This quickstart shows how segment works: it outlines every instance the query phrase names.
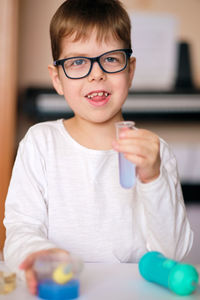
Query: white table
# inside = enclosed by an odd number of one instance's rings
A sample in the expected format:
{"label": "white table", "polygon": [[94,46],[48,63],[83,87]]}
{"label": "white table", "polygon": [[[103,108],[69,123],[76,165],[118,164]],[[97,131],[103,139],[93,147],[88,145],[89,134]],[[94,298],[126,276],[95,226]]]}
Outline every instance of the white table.
{"label": "white table", "polygon": [[[137,264],[97,264],[92,263],[90,264],[86,264],[80,278],[81,288],[81,295],[79,300],[148,300],[167,300],[176,299],[189,300],[200,299],[200,284],[195,293],[189,296],[180,297],[176,295],[164,288],[146,281],[140,276]],[[20,281],[18,281],[16,290],[7,295],[0,295],[0,299],[9,300],[35,300],[39,298],[30,295],[24,283]],[[5,265],[0,261],[0,270],[5,269]],[[200,270],[200,266],[197,266],[199,272]]]}

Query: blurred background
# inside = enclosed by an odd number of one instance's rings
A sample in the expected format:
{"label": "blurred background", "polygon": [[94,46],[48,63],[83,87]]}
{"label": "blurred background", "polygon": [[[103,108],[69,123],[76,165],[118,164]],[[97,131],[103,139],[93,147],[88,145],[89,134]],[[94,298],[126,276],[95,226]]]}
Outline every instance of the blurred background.
{"label": "blurred background", "polygon": [[[180,175],[187,211],[195,236],[194,246],[186,261],[193,263],[200,263],[200,236],[199,232],[200,224],[200,39],[199,35],[200,21],[200,0],[195,0],[122,0],[129,13],[132,24],[132,42],[133,52],[137,60],[135,79],[123,111],[125,118],[135,120],[137,126],[152,130],[170,144],[177,158]],[[71,112],[62,97],[56,95],[49,78],[47,67],[52,61],[49,34],[49,23],[54,12],[63,1],[59,0],[0,0],[0,7],[1,14],[0,23],[0,249],[2,249],[5,237],[5,233],[2,221],[4,213],[4,204],[14,159],[19,142],[30,126],[37,122],[71,116]]]}

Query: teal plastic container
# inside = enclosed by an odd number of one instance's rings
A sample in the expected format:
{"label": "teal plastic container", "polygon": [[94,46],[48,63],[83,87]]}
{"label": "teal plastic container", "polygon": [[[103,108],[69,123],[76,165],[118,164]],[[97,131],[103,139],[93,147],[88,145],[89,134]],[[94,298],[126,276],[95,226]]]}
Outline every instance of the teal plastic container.
{"label": "teal plastic container", "polygon": [[139,270],[142,277],[151,282],[156,283],[169,289],[175,293],[179,295],[188,295],[192,293],[196,288],[198,284],[199,276],[197,271],[194,266],[187,264],[180,263],[174,260],[167,258],[158,252],[152,251],[147,253],[139,260]]}

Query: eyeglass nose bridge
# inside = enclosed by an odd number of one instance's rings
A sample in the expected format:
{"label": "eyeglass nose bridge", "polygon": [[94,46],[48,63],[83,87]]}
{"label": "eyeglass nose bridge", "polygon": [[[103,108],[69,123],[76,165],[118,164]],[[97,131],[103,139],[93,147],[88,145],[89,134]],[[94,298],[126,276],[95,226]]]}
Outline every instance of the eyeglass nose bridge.
{"label": "eyeglass nose bridge", "polygon": [[90,58],[89,59],[91,63],[90,69],[89,70],[87,76],[91,73],[93,66],[94,63],[97,62],[100,68],[103,72],[106,72],[102,66],[100,62],[100,60],[101,56],[99,56]]}

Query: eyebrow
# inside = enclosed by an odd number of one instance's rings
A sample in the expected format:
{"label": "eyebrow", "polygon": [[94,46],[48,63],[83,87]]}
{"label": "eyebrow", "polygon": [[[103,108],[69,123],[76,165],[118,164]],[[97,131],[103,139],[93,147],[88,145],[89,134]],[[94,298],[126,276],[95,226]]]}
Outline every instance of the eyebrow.
{"label": "eyebrow", "polygon": [[85,53],[80,53],[72,52],[66,55],[63,55],[65,56],[61,59],[64,59],[76,57],[86,57],[90,58],[97,57],[109,52],[115,52],[116,50],[120,50],[122,49],[118,49],[114,50],[110,50],[100,54],[96,56],[92,56]]}

